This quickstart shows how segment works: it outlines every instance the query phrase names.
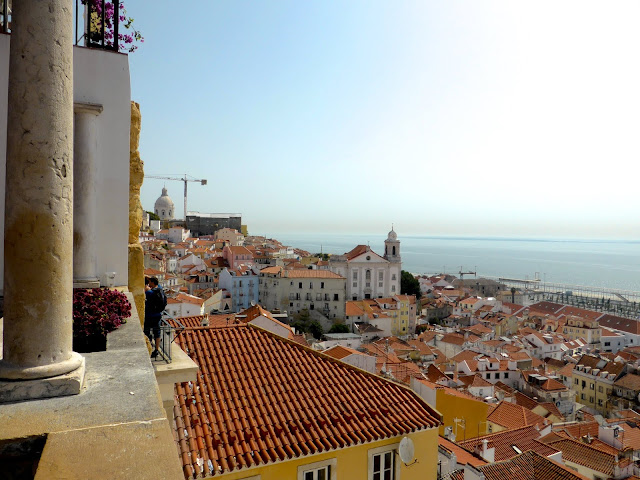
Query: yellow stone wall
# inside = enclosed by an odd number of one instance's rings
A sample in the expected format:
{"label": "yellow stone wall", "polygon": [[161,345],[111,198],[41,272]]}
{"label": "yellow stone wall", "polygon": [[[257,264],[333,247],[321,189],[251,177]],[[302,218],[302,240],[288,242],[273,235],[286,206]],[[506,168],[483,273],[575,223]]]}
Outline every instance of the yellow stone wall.
{"label": "yellow stone wall", "polygon": [[143,163],[138,150],[141,126],[141,115],[139,104],[131,101],[130,151],[129,209],[128,266],[128,290],[133,294],[141,323],[144,323],[144,308],[145,304],[144,283],[144,255],[143,250],[138,240],[138,235],[142,221],[143,211],[140,200],[140,191],[144,177]]}
{"label": "yellow stone wall", "polygon": [[[359,445],[334,451],[271,464],[264,466],[227,473],[219,476],[227,480],[253,479],[259,475],[260,480],[296,480],[298,476],[298,467],[335,458],[336,462],[336,479],[359,480],[368,480],[368,453],[370,449],[386,446],[397,445],[403,437],[399,437]],[[436,428],[412,433],[408,435],[414,443],[416,463],[406,467],[395,454],[395,460],[399,470],[399,480],[413,480],[436,479],[437,475],[438,432]]]}
{"label": "yellow stone wall", "polygon": [[[439,388],[436,391],[436,403],[435,408],[443,415],[443,423],[440,428],[440,434],[444,436],[444,431],[445,427],[451,427],[457,441],[473,438],[483,435],[487,433],[487,418],[489,406],[486,403],[472,399],[447,393],[445,389]],[[458,419],[457,426],[457,430],[455,419]]]}

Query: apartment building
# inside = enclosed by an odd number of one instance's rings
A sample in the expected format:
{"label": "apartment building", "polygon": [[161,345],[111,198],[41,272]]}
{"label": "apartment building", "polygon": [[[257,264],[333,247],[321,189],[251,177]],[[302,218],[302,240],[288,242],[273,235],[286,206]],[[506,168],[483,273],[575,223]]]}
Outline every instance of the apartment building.
{"label": "apartment building", "polygon": [[259,287],[259,304],[270,310],[276,309],[285,310],[291,313],[297,313],[304,309],[319,312],[327,318],[342,320],[345,316],[345,286],[346,279],[338,274],[325,270],[317,270],[301,269],[285,270],[281,267],[268,267],[260,270]]}

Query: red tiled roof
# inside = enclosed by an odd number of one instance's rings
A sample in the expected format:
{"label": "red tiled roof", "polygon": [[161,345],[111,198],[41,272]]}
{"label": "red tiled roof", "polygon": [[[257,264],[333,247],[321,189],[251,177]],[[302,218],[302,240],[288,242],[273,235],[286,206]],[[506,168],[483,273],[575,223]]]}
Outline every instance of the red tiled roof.
{"label": "red tiled roof", "polygon": [[370,251],[370,248],[366,245],[358,245],[355,247],[350,251],[346,253],[345,254],[348,260],[350,260],[368,251]]}
{"label": "red tiled roof", "polygon": [[[207,316],[210,327],[228,326],[236,323],[235,314],[211,314],[205,315],[182,317],[175,318],[183,326],[187,328],[202,327],[202,322]],[[179,326],[170,317],[166,320],[175,327]]]}
{"label": "red tiled roof", "polygon": [[509,429],[517,428],[530,425],[537,425],[542,426],[547,424],[548,422],[542,417],[521,406],[503,401],[489,414],[487,418],[490,422],[495,423]]}
{"label": "red tiled roof", "polygon": [[599,320],[600,325],[610,328],[630,333],[636,334],[640,334],[640,321],[612,315],[608,314],[604,314]]}
{"label": "red tiled roof", "polygon": [[610,476],[614,476],[614,468],[616,461],[616,455],[608,453],[576,440],[568,439],[564,439],[548,443],[553,447],[561,451],[563,460],[578,464],[605,474]]}
{"label": "red tiled roof", "polygon": [[323,351],[323,353],[332,357],[336,359],[341,360],[352,354],[365,355],[365,354],[354,349],[340,345],[337,345],[333,347]]}
{"label": "red tiled roof", "polygon": [[530,410],[532,410],[537,407],[539,403],[530,397],[518,391],[516,391],[514,395],[515,401],[516,404],[524,407]]}
{"label": "red tiled roof", "polygon": [[[536,451],[545,447],[544,453],[550,451],[549,447],[539,442],[536,446],[530,443],[536,440],[540,437],[539,431],[533,426],[528,426],[520,428],[514,429],[490,434],[464,441],[458,442],[460,446],[470,452],[475,452],[477,448],[482,447],[482,441],[487,439],[489,448],[495,448],[494,457],[496,462],[512,458],[519,454],[513,448],[514,445],[519,448],[521,452],[531,449],[535,446]],[[557,453],[557,450],[556,450],[547,454]],[[524,448],[525,443],[529,448]]]}
{"label": "red tiled roof", "polygon": [[575,423],[570,425],[562,425],[552,429],[556,432],[564,432],[574,438],[580,438],[588,434],[593,438],[598,438],[599,429],[599,425],[597,421],[593,420],[592,421],[582,422]]}
{"label": "red tiled roof", "polygon": [[276,461],[281,461],[405,434],[440,425],[439,414],[409,389],[350,366],[252,325],[237,325],[232,327],[186,329],[177,339],[178,343],[200,367],[197,383],[177,383],[174,410],[176,418],[176,438],[186,478],[215,475]]}
{"label": "red tiled roof", "polygon": [[470,465],[475,467],[487,464],[487,462],[480,457],[471,452],[467,451],[459,445],[450,441],[442,436],[438,437],[438,442],[439,446],[447,450],[452,453],[455,453],[457,463],[461,465]]}
{"label": "red tiled roof", "polygon": [[485,480],[588,480],[588,478],[533,451],[529,451],[508,460],[477,467],[484,474]]}

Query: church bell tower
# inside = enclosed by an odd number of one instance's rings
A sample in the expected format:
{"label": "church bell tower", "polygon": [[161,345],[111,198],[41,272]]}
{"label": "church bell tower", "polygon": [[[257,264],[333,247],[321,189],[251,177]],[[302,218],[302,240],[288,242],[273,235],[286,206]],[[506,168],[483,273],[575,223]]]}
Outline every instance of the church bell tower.
{"label": "church bell tower", "polygon": [[397,238],[397,235],[392,226],[391,230],[388,234],[388,236],[384,243],[385,243],[385,249],[384,258],[390,262],[397,263],[401,263],[400,248],[400,242]]}

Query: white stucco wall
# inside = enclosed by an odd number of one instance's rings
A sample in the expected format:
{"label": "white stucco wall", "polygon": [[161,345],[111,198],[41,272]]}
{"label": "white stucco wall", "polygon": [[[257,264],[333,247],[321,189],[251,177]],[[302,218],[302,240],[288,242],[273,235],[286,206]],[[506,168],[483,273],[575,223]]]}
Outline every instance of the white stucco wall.
{"label": "white stucco wall", "polygon": [[129,147],[130,113],[130,82],[128,56],[123,54],[79,47],[74,47],[74,102],[81,102],[103,104],[103,112],[97,117],[98,145],[97,192],[97,272],[102,284],[105,283],[105,272],[116,272],[115,285],[128,285],[128,251]]}
{"label": "white stucco wall", "polygon": [[[129,145],[130,111],[130,84],[128,55],[74,46],[74,102],[102,104],[104,109],[97,118],[97,188],[95,193],[97,202],[96,236],[97,240],[97,272],[102,284],[107,284],[105,272],[116,272],[115,285],[126,285],[128,280],[128,251]],[[4,231],[4,191],[6,162],[7,101],[10,35],[0,34],[0,191],[0,228]],[[0,271],[4,270],[4,245],[0,240]],[[3,287],[3,275],[0,275],[0,291]]]}

